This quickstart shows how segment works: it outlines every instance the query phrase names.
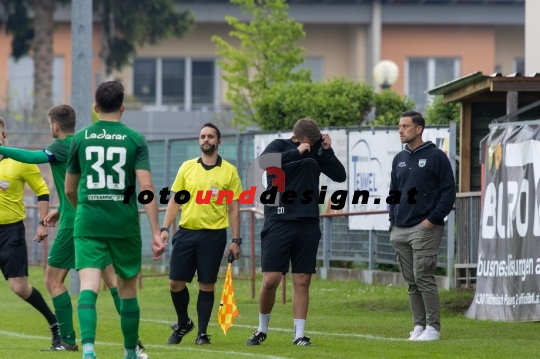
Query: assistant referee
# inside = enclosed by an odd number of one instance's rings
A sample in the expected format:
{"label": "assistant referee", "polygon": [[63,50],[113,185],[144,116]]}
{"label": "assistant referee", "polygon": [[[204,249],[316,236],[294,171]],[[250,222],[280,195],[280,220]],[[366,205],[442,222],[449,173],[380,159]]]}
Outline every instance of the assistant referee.
{"label": "assistant referee", "polygon": [[[228,249],[228,254],[232,252],[237,260],[240,256],[242,240],[239,236],[240,230],[239,196],[242,191],[242,185],[236,168],[218,155],[218,149],[221,142],[221,133],[213,123],[205,123],[200,132],[199,143],[202,153],[201,157],[186,161],[182,164],[172,187],[173,192],[187,191],[190,195],[189,201],[183,205],[178,230],[172,240],[172,250],[170,262],[170,287],[172,300],[178,317],[177,323],[171,325],[173,331],[166,344],[179,344],[183,337],[194,329],[195,323],[188,317],[188,306],[190,298],[186,282],[191,282],[197,271],[199,289],[197,308],[199,327],[195,343],[199,345],[210,344],[207,329],[213,307],[215,284],[227,242],[226,230],[230,222],[232,229],[232,242]],[[180,208],[174,197],[170,198],[166,212],[161,234],[164,242],[168,242],[168,229],[173,223]],[[204,204],[196,204],[197,191],[202,191],[200,198]],[[228,197],[222,195],[227,193]]]}

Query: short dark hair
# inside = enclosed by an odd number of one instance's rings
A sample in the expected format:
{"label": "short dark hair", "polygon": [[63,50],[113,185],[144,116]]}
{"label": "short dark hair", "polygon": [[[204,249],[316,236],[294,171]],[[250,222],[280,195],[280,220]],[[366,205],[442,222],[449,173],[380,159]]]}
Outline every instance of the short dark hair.
{"label": "short dark hair", "polygon": [[418,112],[414,111],[406,111],[401,114],[402,118],[406,117],[410,117],[414,125],[419,126],[421,126],[423,130],[425,127],[425,120],[422,115]]}
{"label": "short dark hair", "polygon": [[124,87],[119,83],[115,81],[109,81],[100,84],[95,93],[95,98],[96,104],[100,112],[107,113],[111,113],[119,111],[123,103],[124,99]]}
{"label": "short dark hair", "polygon": [[319,128],[317,122],[312,119],[306,118],[298,120],[294,126],[293,130],[293,134],[295,135],[298,140],[302,140],[306,138],[311,141],[318,141],[322,136]]}
{"label": "short dark hair", "polygon": [[75,128],[76,120],[76,114],[74,109],[71,105],[63,104],[51,108],[48,113],[48,117],[50,118],[51,122],[55,123],[59,126],[61,131],[65,133],[69,133],[74,132]]}
{"label": "short dark hair", "polygon": [[216,132],[218,140],[219,139],[221,139],[221,133],[217,126],[212,123],[208,122],[209,123],[205,123],[201,128],[201,130],[206,127],[210,127],[214,129]]}

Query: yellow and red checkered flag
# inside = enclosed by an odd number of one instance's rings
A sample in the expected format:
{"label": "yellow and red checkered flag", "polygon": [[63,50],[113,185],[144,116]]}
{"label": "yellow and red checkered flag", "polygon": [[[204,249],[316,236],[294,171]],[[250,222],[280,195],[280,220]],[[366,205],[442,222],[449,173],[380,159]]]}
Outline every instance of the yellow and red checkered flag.
{"label": "yellow and red checkered flag", "polygon": [[234,295],[234,289],[232,280],[231,265],[234,259],[234,254],[231,252],[228,257],[228,265],[220,306],[218,313],[218,324],[223,330],[226,336],[228,329],[232,326],[234,321],[234,317],[238,317],[238,309],[236,305],[236,301]]}

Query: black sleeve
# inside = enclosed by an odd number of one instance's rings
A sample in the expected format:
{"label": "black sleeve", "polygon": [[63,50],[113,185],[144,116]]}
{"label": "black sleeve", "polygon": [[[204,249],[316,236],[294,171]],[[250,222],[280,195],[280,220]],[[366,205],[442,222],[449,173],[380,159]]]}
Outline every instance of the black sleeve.
{"label": "black sleeve", "polygon": [[438,181],[440,185],[440,200],[435,208],[427,218],[431,223],[441,223],[444,219],[451,211],[455,202],[456,194],[454,177],[452,171],[450,162],[447,156],[441,151],[438,161],[439,161],[439,176]]}
{"label": "black sleeve", "polygon": [[321,171],[333,181],[341,183],[346,181],[346,171],[343,165],[336,156],[332,148],[325,150],[323,149],[321,155],[319,159],[319,164]]}
{"label": "black sleeve", "polygon": [[282,145],[282,141],[274,140],[266,147],[262,154],[269,153],[282,153],[282,165],[291,162],[297,161],[301,159],[300,152],[296,148],[291,150],[285,151]]}
{"label": "black sleeve", "polygon": [[[397,180],[397,178],[394,170],[397,156],[395,156],[392,163],[391,176],[390,186],[389,189],[390,191],[395,190],[399,190]],[[395,224],[395,204],[392,202],[389,206],[389,214],[390,228],[394,226]]]}

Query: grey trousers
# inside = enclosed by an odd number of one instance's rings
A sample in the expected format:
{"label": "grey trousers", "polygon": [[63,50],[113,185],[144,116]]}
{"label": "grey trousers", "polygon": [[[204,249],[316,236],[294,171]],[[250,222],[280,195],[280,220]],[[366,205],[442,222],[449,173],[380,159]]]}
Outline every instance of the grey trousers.
{"label": "grey trousers", "polygon": [[444,225],[436,225],[434,229],[429,229],[421,223],[412,227],[394,227],[390,234],[390,241],[397,253],[397,258],[400,265],[403,276],[408,286],[408,292],[414,325],[424,327],[428,325],[440,331],[440,304],[438,290],[435,278],[435,274],[437,263],[437,257],[441,240],[443,235]]}

